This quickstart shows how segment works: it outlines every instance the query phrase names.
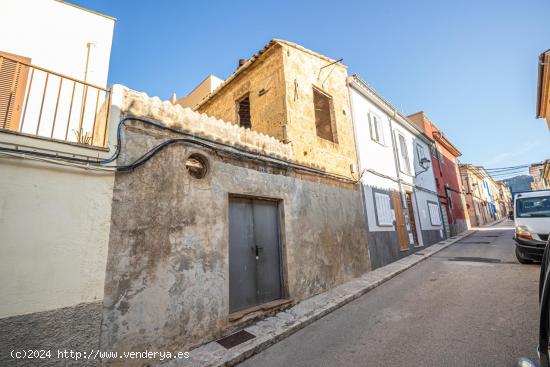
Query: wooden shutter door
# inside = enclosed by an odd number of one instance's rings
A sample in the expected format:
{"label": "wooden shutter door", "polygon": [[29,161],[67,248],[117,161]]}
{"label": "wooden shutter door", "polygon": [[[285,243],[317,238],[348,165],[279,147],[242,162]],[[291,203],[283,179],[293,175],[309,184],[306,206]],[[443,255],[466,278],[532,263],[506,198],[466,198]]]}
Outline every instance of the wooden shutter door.
{"label": "wooden shutter door", "polygon": [[0,128],[9,130],[18,131],[23,105],[28,74],[29,67],[19,62],[30,63],[32,59],[0,51]]}
{"label": "wooden shutter door", "polygon": [[404,217],[402,200],[400,192],[392,192],[392,198],[395,215],[395,220],[397,236],[400,247],[400,250],[408,250],[409,247],[407,231]]}

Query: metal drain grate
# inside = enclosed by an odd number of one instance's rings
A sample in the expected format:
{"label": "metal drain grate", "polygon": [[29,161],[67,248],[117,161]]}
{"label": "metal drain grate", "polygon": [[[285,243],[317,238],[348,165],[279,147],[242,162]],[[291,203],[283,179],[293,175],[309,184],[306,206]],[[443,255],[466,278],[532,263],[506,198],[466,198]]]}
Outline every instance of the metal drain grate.
{"label": "metal drain grate", "polygon": [[492,263],[501,263],[500,259],[491,258],[473,257],[456,257],[452,258],[449,258],[448,261],[464,261],[473,262]]}
{"label": "metal drain grate", "polygon": [[467,242],[463,242],[461,243],[468,244],[490,244],[493,242],[489,241],[479,241],[473,242],[475,241],[471,241]]}
{"label": "metal drain grate", "polygon": [[240,344],[252,339],[256,337],[256,336],[244,330],[235,333],[221,339],[217,340],[217,344],[218,343],[224,347],[224,348],[229,349]]}
{"label": "metal drain grate", "polygon": [[420,252],[416,252],[416,253],[413,254],[416,255],[421,255],[419,256],[424,255],[426,254]]}

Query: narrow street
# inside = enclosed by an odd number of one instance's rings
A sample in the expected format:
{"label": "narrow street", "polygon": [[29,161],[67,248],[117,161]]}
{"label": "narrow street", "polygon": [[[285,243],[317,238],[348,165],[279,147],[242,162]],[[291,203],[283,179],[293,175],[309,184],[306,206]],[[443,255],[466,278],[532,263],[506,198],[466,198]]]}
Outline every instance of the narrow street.
{"label": "narrow street", "polygon": [[520,265],[514,256],[513,228],[510,220],[496,226],[484,228],[380,286],[364,296],[332,313],[241,364],[242,367],[255,366],[440,366],[511,366],[519,356],[536,356],[537,334],[537,297],[539,265]]}

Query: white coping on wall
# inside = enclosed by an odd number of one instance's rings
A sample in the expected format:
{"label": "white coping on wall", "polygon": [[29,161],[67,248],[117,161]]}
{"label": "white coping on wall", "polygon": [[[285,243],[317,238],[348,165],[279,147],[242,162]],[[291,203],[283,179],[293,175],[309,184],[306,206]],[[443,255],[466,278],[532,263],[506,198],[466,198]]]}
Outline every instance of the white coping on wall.
{"label": "white coping on wall", "polygon": [[114,94],[123,92],[122,113],[129,117],[140,117],[155,120],[166,126],[197,135],[227,144],[245,147],[250,150],[266,154],[281,159],[290,160],[292,156],[292,144],[282,142],[271,136],[242,127],[238,125],[220,120],[178,105],[174,105],[169,101],[162,101],[157,97],[150,97],[145,93],[135,91],[122,86],[117,86],[113,88]]}

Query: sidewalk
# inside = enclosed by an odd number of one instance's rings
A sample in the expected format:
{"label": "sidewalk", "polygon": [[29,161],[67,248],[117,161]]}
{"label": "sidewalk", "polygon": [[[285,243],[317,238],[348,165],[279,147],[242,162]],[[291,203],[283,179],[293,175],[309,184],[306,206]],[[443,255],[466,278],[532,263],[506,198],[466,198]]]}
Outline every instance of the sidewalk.
{"label": "sidewalk", "polygon": [[234,365],[265,349],[331,312],[358,298],[371,290],[404,271],[428,258],[465,237],[476,231],[465,231],[464,233],[440,242],[426,248],[421,251],[363,275],[326,292],[310,298],[244,329],[256,337],[230,349],[226,349],[214,341],[192,350],[188,359],[174,360],[161,364],[166,367],[187,366],[200,367],[225,367]]}
{"label": "sidewalk", "polygon": [[473,227],[474,229],[477,228],[481,228],[492,227],[505,221],[509,219],[507,217],[503,217],[505,218],[498,219],[492,222],[488,223],[482,225],[477,227]]}

